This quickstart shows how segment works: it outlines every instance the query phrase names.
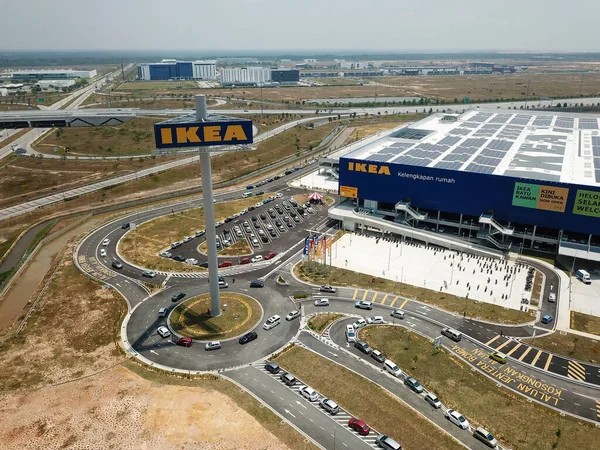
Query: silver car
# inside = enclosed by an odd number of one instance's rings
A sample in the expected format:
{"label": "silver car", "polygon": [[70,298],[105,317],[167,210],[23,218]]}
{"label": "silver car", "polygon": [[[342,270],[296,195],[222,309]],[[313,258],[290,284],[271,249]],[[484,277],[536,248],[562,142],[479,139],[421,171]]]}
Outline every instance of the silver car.
{"label": "silver car", "polygon": [[316,307],[325,306],[329,306],[329,299],[323,298],[319,299],[316,299],[314,302],[314,306]]}
{"label": "silver car", "polygon": [[286,315],[286,321],[290,321],[300,317],[300,311],[296,310],[294,310],[292,311]]}
{"label": "silver car", "polygon": [[205,349],[206,351],[219,349],[221,348],[221,344],[220,341],[211,341],[205,344]]}
{"label": "silver car", "polygon": [[331,415],[335,415],[340,411],[339,407],[332,399],[323,398],[320,403],[321,407],[331,414]]}

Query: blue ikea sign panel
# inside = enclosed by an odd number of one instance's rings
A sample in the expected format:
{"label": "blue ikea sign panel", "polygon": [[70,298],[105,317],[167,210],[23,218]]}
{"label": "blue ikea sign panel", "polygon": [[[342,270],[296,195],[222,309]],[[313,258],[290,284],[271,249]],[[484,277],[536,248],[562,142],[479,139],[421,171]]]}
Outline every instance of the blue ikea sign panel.
{"label": "blue ikea sign panel", "polygon": [[188,123],[158,123],[154,125],[155,141],[157,148],[170,148],[193,147],[224,145],[228,145],[249,144],[253,142],[253,133],[252,122],[249,120],[242,120],[238,121],[223,121]]}
{"label": "blue ikea sign panel", "polygon": [[414,166],[340,158],[339,184],[341,193],[354,192],[355,197],[393,204],[403,200],[410,200],[414,207],[478,216],[484,213],[493,213],[495,218],[500,220],[596,235],[600,234],[600,190],[587,186],[546,181]]}

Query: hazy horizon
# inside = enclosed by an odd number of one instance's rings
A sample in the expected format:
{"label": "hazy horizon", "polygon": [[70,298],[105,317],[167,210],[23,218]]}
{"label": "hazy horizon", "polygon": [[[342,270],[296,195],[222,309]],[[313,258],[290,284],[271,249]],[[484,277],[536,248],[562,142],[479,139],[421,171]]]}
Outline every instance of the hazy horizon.
{"label": "hazy horizon", "polygon": [[600,12],[600,2],[576,0],[567,6],[557,0],[498,0],[492,3],[470,0],[431,0],[427,2],[405,4],[396,0],[379,0],[368,3],[357,0],[307,0],[288,4],[273,0],[232,0],[217,4],[194,0],[180,0],[171,4],[156,0],[131,0],[124,2],[109,0],[93,5],[78,4],[75,9],[71,0],[29,0],[26,11],[21,4],[13,2],[2,5],[3,25],[0,29],[0,51],[68,51],[72,50],[131,51],[159,51],[223,53],[237,52],[300,53],[304,52],[403,53],[459,53],[482,52],[509,53],[585,53],[600,51],[600,45],[595,35],[595,21]]}

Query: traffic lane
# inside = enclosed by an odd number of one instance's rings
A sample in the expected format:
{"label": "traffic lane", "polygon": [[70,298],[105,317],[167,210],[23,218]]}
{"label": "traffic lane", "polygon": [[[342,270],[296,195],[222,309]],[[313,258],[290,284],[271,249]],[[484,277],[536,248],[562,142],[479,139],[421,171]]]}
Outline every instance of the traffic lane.
{"label": "traffic lane", "polygon": [[[524,396],[539,401],[544,404],[581,417],[596,420],[595,403],[594,397],[598,397],[598,392],[590,388],[580,387],[566,380],[550,377],[546,378],[538,372],[532,369],[526,364],[522,364],[509,357],[507,364],[497,363],[489,358],[489,350],[465,339],[457,343],[442,336],[443,345],[474,367],[487,374],[497,382],[516,391]],[[346,325],[351,324],[356,319],[345,319],[334,324],[330,330],[330,337],[333,342],[361,359],[370,362],[372,358],[363,354],[346,341],[345,332]],[[396,320],[395,323],[404,327],[411,331],[416,330],[433,340],[439,335],[439,327],[432,326],[424,321],[414,323],[415,317],[411,320],[409,315],[403,320]]]}
{"label": "traffic lane", "polygon": [[[536,326],[548,330],[553,330],[557,319],[558,303],[560,300],[560,281],[558,275],[552,270],[537,262],[528,260],[527,263],[544,274],[545,278],[545,282],[543,292],[541,292],[539,321],[538,319]],[[551,315],[555,320],[549,324],[545,324],[541,323],[541,318],[545,315]],[[550,292],[554,292],[557,296],[556,302],[552,303],[547,300],[549,296]]]}
{"label": "traffic lane", "polygon": [[[374,364],[362,358],[352,356],[342,351],[336,352],[336,356],[332,355],[331,347],[319,341],[307,333],[301,333],[299,341],[314,351],[327,358],[358,374],[385,389],[432,422],[444,431],[471,449],[483,449],[487,447],[472,436],[471,432],[460,429],[446,419],[442,411],[434,408],[425,400],[423,395],[416,394],[405,386],[399,379],[385,372],[381,364]],[[360,416],[358,410],[349,412]]]}
{"label": "traffic lane", "polygon": [[293,390],[282,383],[253,366],[227,371],[226,375],[242,385],[305,433],[326,449],[340,448],[373,450],[371,446],[351,432],[349,428],[338,423],[329,415],[319,408],[312,405]]}
{"label": "traffic lane", "polygon": [[[236,339],[222,342],[222,349],[207,352],[201,343],[196,343],[186,351],[174,346],[175,336],[164,339],[157,334],[158,327],[167,325],[167,317],[158,317],[158,310],[162,307],[168,308],[169,312],[179,303],[171,302],[171,296],[180,292],[186,293],[186,299],[208,292],[207,282],[205,281],[200,285],[190,282],[173,286],[146,300],[135,309],[130,317],[127,327],[127,338],[130,345],[137,351],[156,363],[185,370],[214,370],[252,362],[279,349],[292,339],[299,329],[299,320],[289,322],[283,319],[291,304],[290,300],[276,295],[268,289],[253,289],[251,292],[245,283],[238,283],[238,291],[256,298],[264,309],[264,317],[253,329],[259,334],[258,339],[242,346]],[[281,324],[270,331],[261,330],[265,319],[276,314],[282,316]],[[190,359],[185,359],[189,356],[194,356]]]}

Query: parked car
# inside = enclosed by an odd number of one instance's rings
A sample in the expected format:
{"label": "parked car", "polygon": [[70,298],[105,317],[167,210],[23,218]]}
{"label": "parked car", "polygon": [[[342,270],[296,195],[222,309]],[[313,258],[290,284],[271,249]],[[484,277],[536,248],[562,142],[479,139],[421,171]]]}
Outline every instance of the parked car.
{"label": "parked car", "polygon": [[206,342],[205,349],[207,351],[214,350],[222,348],[221,347],[221,345],[220,341],[211,341],[207,343]]}
{"label": "parked car", "polygon": [[183,243],[187,243],[191,241],[194,238],[187,236],[189,237],[185,237],[183,240]]}
{"label": "parked car", "polygon": [[167,258],[171,258],[172,254],[171,253],[167,251],[164,251],[160,253],[160,256],[163,257]]}
{"label": "parked car", "polygon": [[257,339],[258,335],[255,331],[252,331],[245,334],[239,338],[239,344],[243,345]]}
{"label": "parked car", "polygon": [[349,427],[360,434],[360,435],[365,436],[369,435],[370,431],[370,428],[365,422],[354,417],[353,417],[349,419],[348,424]]}
{"label": "parked car", "polygon": [[112,265],[113,268],[117,269],[121,269],[123,268],[123,264],[121,262],[117,261],[113,261],[111,265]]}
{"label": "parked car", "polygon": [[378,446],[386,450],[402,450],[402,446],[396,441],[390,437],[386,435],[381,434],[376,437],[375,441]]}
{"label": "parked car", "polygon": [[181,337],[176,341],[176,345],[186,347],[190,347],[193,345],[193,341],[192,338],[188,337]]}
{"label": "parked car", "polygon": [[337,289],[329,285],[324,285],[319,287],[321,292],[334,293],[338,290]]}
{"label": "parked car", "polygon": [[231,266],[233,265],[232,261],[223,261],[218,264],[218,268],[232,267]]}
{"label": "parked car", "polygon": [[250,259],[249,257],[245,257],[240,260],[240,265],[248,264],[250,263]]}
{"label": "parked car", "polygon": [[196,237],[200,237],[204,235],[205,233],[205,231],[203,230],[198,230],[200,231],[196,231],[195,235]]}
{"label": "parked car", "polygon": [[448,409],[446,413],[446,418],[447,418],[453,423],[462,429],[466,429],[465,430],[469,428],[469,423],[465,417],[457,411],[452,409]]}
{"label": "parked car", "polygon": [[314,302],[314,306],[317,307],[325,306],[329,306],[329,299],[323,298],[319,299],[316,299]]}
{"label": "parked car", "polygon": [[367,325],[366,319],[360,318],[353,323],[353,327],[357,330]]}
{"label": "parked car", "polygon": [[551,315],[544,315],[541,320],[541,323],[544,324],[550,324],[553,320],[553,316]]}
{"label": "parked car", "polygon": [[424,389],[422,385],[414,378],[413,377],[409,377],[405,379],[405,385],[409,387],[412,390],[417,393],[422,393]]}
{"label": "parked car", "polygon": [[269,252],[268,254],[264,256],[265,261],[266,260],[269,260],[275,257],[276,256],[276,252]]}
{"label": "parked car", "polygon": [[163,338],[166,338],[170,336],[171,334],[169,330],[166,326],[162,326],[157,329],[158,334]]}
{"label": "parked car", "polygon": [[277,363],[273,362],[266,362],[264,368],[269,372],[273,374],[275,374],[279,373],[280,369],[280,367]]}
{"label": "parked car", "polygon": [[185,260],[185,263],[188,265],[196,265],[198,264],[198,260],[194,258],[189,258]]}
{"label": "parked car", "polygon": [[290,321],[300,317],[300,311],[296,310],[294,310],[292,311],[286,315],[286,321]]}
{"label": "parked car", "polygon": [[150,278],[154,278],[156,274],[155,273],[154,271],[150,270],[146,270],[142,272],[142,276]]}
{"label": "parked car", "polygon": [[250,287],[253,288],[260,288],[264,287],[264,282],[259,280],[254,280],[250,282]]}
{"label": "parked car", "polygon": [[428,392],[425,396],[425,400],[432,406],[437,409],[441,408],[441,403],[437,396],[431,392]]}
{"label": "parked car", "polygon": [[492,434],[483,428],[479,426],[473,433],[474,437],[482,442],[486,445],[491,448],[496,448],[498,443]]}
{"label": "parked car", "polygon": [[551,292],[548,297],[548,302],[552,303],[556,302],[556,294],[553,292]]}
{"label": "parked car", "polygon": [[373,303],[369,301],[359,301],[355,303],[355,308],[368,310],[372,310],[373,306]]}
{"label": "parked car", "polygon": [[171,299],[173,302],[176,302],[182,299],[186,296],[186,294],[182,292],[181,292],[172,296]]}
{"label": "parked car", "polygon": [[318,400],[319,396],[319,394],[313,389],[309,386],[303,386],[303,387],[299,389],[299,393],[305,398],[309,400],[310,402],[314,402]]}
{"label": "parked car", "polygon": [[383,316],[372,316],[367,319],[367,323],[370,324],[384,324],[385,322],[383,318]]}
{"label": "parked car", "polygon": [[327,398],[323,398],[320,402],[321,407],[332,415],[336,415],[339,411],[340,410],[338,405],[332,400]]}
{"label": "parked car", "polygon": [[185,256],[181,255],[177,255],[172,258],[176,261],[182,262],[185,262],[186,259]]}
{"label": "parked car", "polygon": [[378,350],[372,350],[370,354],[370,356],[378,362],[381,363],[385,362],[386,359],[382,352],[381,352]]}
{"label": "parked car", "polygon": [[293,375],[287,372],[283,372],[280,376],[281,381],[282,381],[288,386],[293,386],[296,384],[297,380]]}

